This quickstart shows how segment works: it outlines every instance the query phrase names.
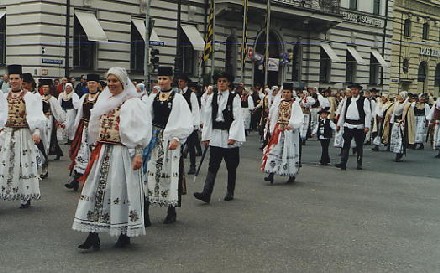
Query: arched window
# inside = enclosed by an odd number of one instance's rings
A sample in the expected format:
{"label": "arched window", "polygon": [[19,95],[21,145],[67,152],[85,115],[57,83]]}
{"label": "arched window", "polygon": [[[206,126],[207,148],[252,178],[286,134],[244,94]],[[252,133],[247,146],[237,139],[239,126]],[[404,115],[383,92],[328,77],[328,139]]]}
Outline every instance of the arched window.
{"label": "arched window", "polygon": [[409,18],[404,21],[404,36],[406,37],[410,37],[411,35],[411,21]]}
{"label": "arched window", "polygon": [[427,62],[421,62],[419,66],[418,73],[418,82],[425,82],[427,77],[428,69],[428,67]]}
{"label": "arched window", "polygon": [[229,36],[226,40],[226,51],[225,70],[229,73],[235,77],[236,76],[237,66],[237,57],[238,53],[237,48],[237,41],[235,37],[233,36]]}
{"label": "arched window", "polygon": [[440,63],[438,63],[436,67],[435,74],[435,86],[440,86]]}

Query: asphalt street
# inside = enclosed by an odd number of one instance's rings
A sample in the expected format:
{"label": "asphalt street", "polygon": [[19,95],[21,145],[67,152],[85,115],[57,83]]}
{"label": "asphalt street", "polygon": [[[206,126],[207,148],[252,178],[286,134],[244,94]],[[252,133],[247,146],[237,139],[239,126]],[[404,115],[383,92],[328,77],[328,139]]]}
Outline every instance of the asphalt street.
{"label": "asphalt street", "polygon": [[[354,157],[350,158],[346,172],[331,166],[319,166],[320,144],[315,140],[308,141],[303,151],[303,166],[295,184],[285,184],[286,178],[275,177],[275,184],[271,186],[262,180],[264,176],[259,170],[261,154],[256,134],[254,132],[241,150],[241,160],[234,202],[223,202],[226,186],[226,171],[223,164],[219,173],[211,204],[205,205],[193,198],[192,193],[202,189],[207,167],[206,162],[195,183],[192,176],[187,177],[189,194],[184,197],[182,208],[178,209],[177,222],[173,225],[162,225],[167,208],[151,208],[153,226],[147,229],[147,236],[132,239],[133,245],[127,249],[112,248],[117,238],[101,234],[101,248],[99,252],[83,253],[76,248],[88,235],[71,230],[71,226],[79,194],[65,189],[63,185],[69,180],[67,168],[69,163],[66,156],[59,161],[51,161],[49,178],[41,182],[42,199],[34,202],[30,209],[18,209],[19,202],[0,201],[0,272],[189,272],[193,273],[214,272],[440,272],[440,179],[439,160],[433,158],[435,152],[428,149],[421,151],[409,150],[404,162],[395,163],[390,152],[372,152],[370,146],[365,147],[364,170],[357,171]],[[332,164],[339,162],[337,149],[331,149]]]}

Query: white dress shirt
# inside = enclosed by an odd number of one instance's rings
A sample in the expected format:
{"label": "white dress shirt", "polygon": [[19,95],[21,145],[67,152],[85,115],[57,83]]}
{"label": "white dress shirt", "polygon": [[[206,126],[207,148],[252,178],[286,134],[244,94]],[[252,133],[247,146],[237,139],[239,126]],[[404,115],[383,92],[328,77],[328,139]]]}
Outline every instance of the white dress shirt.
{"label": "white dress shirt", "polygon": [[352,129],[362,129],[366,128],[370,129],[371,127],[371,109],[369,100],[365,97],[364,102],[363,108],[365,113],[365,119],[364,124],[352,124],[345,122],[346,119],[357,120],[361,119],[360,118],[357,107],[357,102],[360,97],[361,96],[356,96],[358,97],[353,97],[352,96],[350,105],[347,106],[347,100],[345,100],[344,104],[341,109],[341,114],[340,118],[338,122],[338,126],[343,126]]}

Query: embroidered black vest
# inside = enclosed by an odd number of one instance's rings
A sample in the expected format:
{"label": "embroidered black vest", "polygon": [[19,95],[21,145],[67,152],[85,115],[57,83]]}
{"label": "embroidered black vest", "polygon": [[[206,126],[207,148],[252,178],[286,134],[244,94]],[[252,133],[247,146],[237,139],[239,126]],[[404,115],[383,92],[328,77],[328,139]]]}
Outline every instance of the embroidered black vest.
{"label": "embroidered black vest", "polygon": [[317,134],[318,138],[318,140],[321,135],[321,128],[324,127],[324,135],[323,133],[324,138],[328,139],[332,137],[332,132],[330,124],[330,120],[328,119],[322,120],[324,119],[320,119],[319,122]]}
{"label": "embroidered black vest", "polygon": [[152,123],[153,125],[162,129],[165,129],[166,125],[167,125],[169,116],[171,112],[173,105],[173,100],[174,98],[175,93],[174,89],[170,94],[167,100],[165,101],[159,101],[160,93],[157,94],[153,101],[153,119]]}
{"label": "embroidered black vest", "polygon": [[226,107],[222,112],[224,121],[216,121],[217,114],[219,109],[218,100],[218,91],[215,91],[213,95],[212,104],[212,124],[213,124],[212,128],[214,129],[229,130],[234,119],[233,112],[233,101],[236,96],[236,92],[230,92],[228,98],[227,102]]}
{"label": "embroidered black vest", "polygon": [[67,100],[62,99],[61,105],[64,110],[74,109],[73,100],[73,98],[70,98],[70,99],[66,101]]}

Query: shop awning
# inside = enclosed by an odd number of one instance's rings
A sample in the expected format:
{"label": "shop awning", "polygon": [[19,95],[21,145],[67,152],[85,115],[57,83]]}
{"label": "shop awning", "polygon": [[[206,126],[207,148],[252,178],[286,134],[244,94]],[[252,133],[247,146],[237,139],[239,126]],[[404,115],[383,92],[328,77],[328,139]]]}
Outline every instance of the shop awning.
{"label": "shop awning", "polygon": [[320,45],[324,50],[327,54],[333,63],[334,62],[341,62],[340,58],[338,57],[336,53],[330,45],[331,44],[325,43],[321,43]]}
{"label": "shop awning", "polygon": [[106,42],[108,41],[107,37],[104,31],[95,15],[92,13],[80,11],[75,11],[75,15],[78,19],[86,34],[89,41]]}
{"label": "shop awning", "polygon": [[364,63],[365,65],[365,62],[357,50],[353,47],[348,46],[347,49],[354,59],[356,60],[357,64],[363,65]]}
{"label": "shop awning", "polygon": [[5,17],[6,11],[0,11],[0,20],[4,15]]}
{"label": "shop awning", "polygon": [[389,65],[384,59],[382,55],[376,50],[372,50],[371,52],[373,55],[381,65],[383,67],[389,67]]}
{"label": "shop awning", "polygon": [[[144,21],[145,20],[140,19],[132,18],[132,21],[138,31],[142,37],[145,42],[146,38],[146,27]],[[159,38],[157,34],[153,28],[152,31],[150,38],[150,45],[162,45],[164,44]]]}
{"label": "shop awning", "polygon": [[186,35],[193,46],[195,51],[204,51],[205,46],[205,42],[201,34],[194,25],[182,25],[182,28],[185,34]]}

